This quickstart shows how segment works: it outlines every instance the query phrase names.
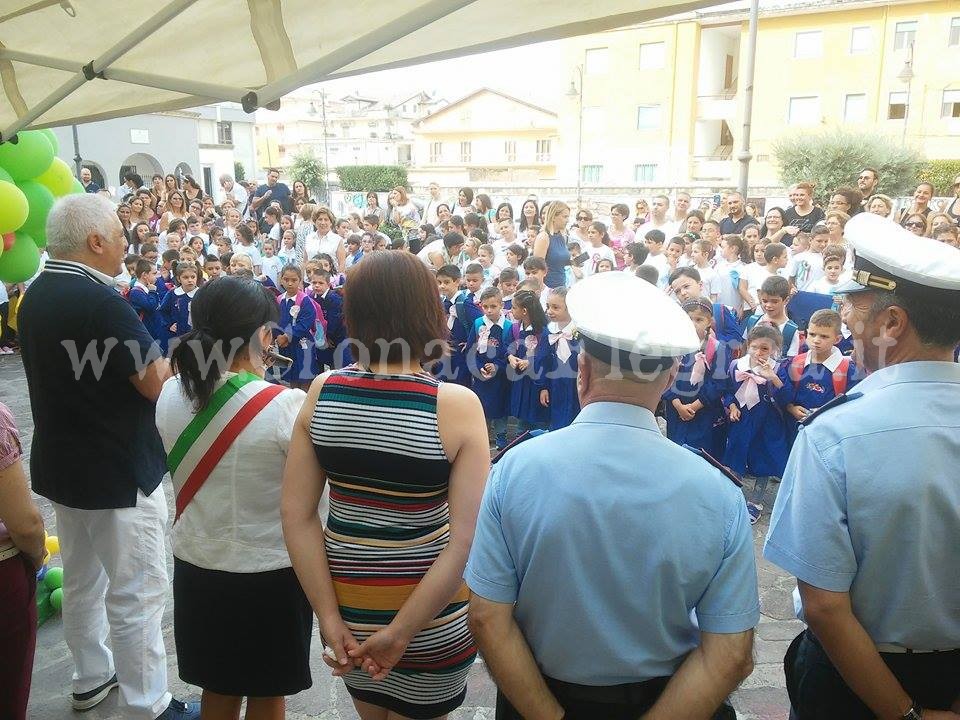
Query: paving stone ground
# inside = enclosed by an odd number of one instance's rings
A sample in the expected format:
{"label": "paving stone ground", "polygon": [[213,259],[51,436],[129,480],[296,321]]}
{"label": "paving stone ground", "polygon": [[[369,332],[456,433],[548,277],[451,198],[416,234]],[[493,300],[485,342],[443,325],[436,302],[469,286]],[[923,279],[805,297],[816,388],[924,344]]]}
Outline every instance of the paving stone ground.
{"label": "paving stone ground", "polygon": [[[782,658],[789,643],[802,627],[794,618],[791,595],[795,582],[759,556],[767,526],[766,515],[754,529],[755,548],[757,553],[762,617],[756,634],[754,671],[732,697],[741,720],[784,720],[789,713],[782,669]],[[39,629],[31,701],[27,716],[32,720],[77,720],[68,703],[73,665],[65,644],[60,619],[54,617]],[[288,719],[343,720],[358,717],[341,681],[329,677],[320,658],[321,644],[315,640],[312,649],[313,687],[288,699]],[[33,429],[22,365],[18,355],[0,356],[0,401],[9,406],[20,428],[25,448],[28,452]],[[488,720],[494,717],[495,688],[481,660],[471,670],[465,705],[450,715],[450,720]],[[173,636],[172,591],[162,620],[167,649],[169,688],[181,699],[197,699],[200,691],[179,681]],[[117,693],[112,693],[101,705],[84,715],[85,720],[119,720],[123,717],[117,706]],[[52,507],[44,498],[36,497],[50,534],[56,533]],[[771,484],[764,499],[767,508],[771,508],[778,486]],[[173,506],[169,481],[164,482],[169,504]],[[168,559],[172,578],[172,556],[168,549]]]}

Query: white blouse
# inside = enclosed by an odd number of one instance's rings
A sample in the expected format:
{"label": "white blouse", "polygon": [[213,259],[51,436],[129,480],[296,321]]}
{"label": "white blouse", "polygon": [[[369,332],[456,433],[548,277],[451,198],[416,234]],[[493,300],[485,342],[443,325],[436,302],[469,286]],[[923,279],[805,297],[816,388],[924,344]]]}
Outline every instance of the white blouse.
{"label": "white blouse", "polygon": [[[292,566],[283,539],[280,516],[281,480],[289,444],[296,419],[306,395],[299,389],[287,389],[274,398],[243,430],[226,452],[172,529],[171,536],[174,556],[201,568],[239,573],[265,572]],[[165,381],[156,405],[156,421],[165,450],[169,453],[179,436],[194,417],[193,405],[183,393],[179,374]],[[239,392],[250,398],[268,385],[267,381],[255,381],[242,386]],[[324,522],[329,509],[326,491],[320,509]],[[220,380],[218,388],[236,373],[227,372]],[[180,491],[180,484],[174,481],[174,492]]]}

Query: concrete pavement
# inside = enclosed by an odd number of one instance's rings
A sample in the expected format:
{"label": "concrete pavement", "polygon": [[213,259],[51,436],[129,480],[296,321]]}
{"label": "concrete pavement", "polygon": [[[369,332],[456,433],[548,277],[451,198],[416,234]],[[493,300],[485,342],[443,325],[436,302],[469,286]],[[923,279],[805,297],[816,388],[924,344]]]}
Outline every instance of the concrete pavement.
{"label": "concrete pavement", "polygon": [[[794,619],[791,596],[794,580],[762,559],[759,553],[766,530],[766,515],[753,530],[758,560],[762,617],[756,635],[754,671],[732,698],[739,717],[745,720],[784,720],[788,713],[788,703],[784,686],[782,659],[789,643],[803,626]],[[69,700],[72,661],[65,644],[59,618],[53,618],[39,629],[31,699],[28,716],[32,720],[75,720],[78,716],[70,709]],[[317,636],[312,648],[313,688],[289,698],[287,716],[292,720],[306,719],[337,720],[357,717],[343,683],[329,676],[320,658],[322,647]],[[0,356],[0,401],[8,405],[17,421],[27,455],[33,428],[20,355]],[[466,704],[450,715],[451,720],[485,720],[494,718],[495,688],[481,661],[471,671]],[[173,635],[172,590],[163,620],[168,658],[169,687],[178,698],[191,700],[199,698],[199,689],[183,684],[178,677]],[[117,695],[115,691],[99,707],[83,715],[88,720],[120,720],[122,716],[117,706]],[[56,533],[52,509],[45,499],[36,497],[51,535]],[[766,508],[771,508],[778,485],[770,484],[765,501]],[[173,507],[169,481],[163,486]],[[168,549],[168,560],[172,578],[172,556]]]}

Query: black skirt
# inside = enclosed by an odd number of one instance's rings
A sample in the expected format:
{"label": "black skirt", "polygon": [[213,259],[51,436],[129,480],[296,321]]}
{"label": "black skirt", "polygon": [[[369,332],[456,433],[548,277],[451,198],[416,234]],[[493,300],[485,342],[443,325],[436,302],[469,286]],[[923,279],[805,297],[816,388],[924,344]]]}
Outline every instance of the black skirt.
{"label": "black skirt", "polygon": [[309,663],[313,618],[312,609],[292,568],[256,573],[235,573],[204,569],[174,558],[174,630],[180,678],[187,683],[222,695],[256,697],[271,697],[295,694],[312,686]]}

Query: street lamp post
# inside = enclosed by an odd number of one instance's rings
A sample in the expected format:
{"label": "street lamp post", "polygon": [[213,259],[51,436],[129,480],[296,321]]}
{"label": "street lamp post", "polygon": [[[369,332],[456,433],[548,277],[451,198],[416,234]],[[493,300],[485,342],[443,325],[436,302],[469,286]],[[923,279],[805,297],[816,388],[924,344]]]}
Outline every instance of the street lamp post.
{"label": "street lamp post", "polygon": [[581,194],[582,172],[581,164],[582,158],[583,92],[584,88],[583,77],[583,69],[581,65],[577,65],[575,69],[578,75],[579,81],[579,91],[575,81],[571,80],[570,87],[567,93],[567,97],[578,97],[578,132],[577,149],[576,172],[576,182],[577,210],[579,210],[581,205]]}
{"label": "street lamp post", "polygon": [[911,90],[912,80],[914,76],[913,67],[913,61],[914,43],[909,43],[907,56],[903,67],[898,75],[898,80],[905,83],[907,87],[903,122],[902,139],[902,145],[906,146],[909,113],[909,109],[912,103]]}

